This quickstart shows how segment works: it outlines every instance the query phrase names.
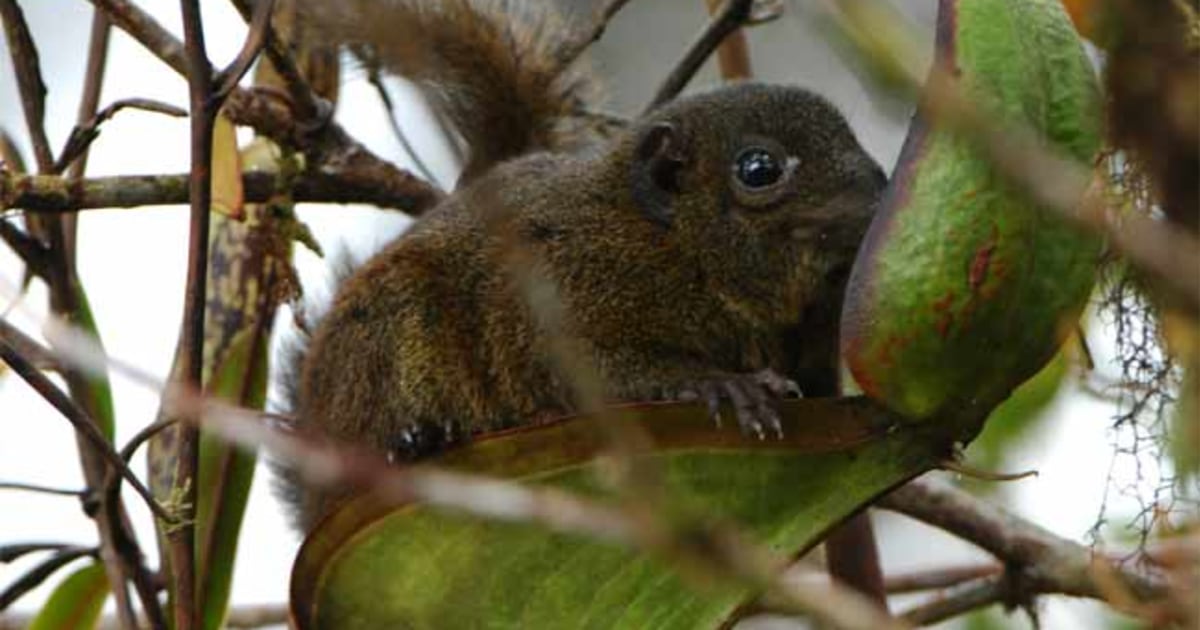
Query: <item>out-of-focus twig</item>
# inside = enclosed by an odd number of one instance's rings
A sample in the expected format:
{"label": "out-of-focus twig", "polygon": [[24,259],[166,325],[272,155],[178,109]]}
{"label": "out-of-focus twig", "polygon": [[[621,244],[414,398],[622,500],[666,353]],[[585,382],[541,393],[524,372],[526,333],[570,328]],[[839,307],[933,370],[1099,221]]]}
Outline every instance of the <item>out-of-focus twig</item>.
{"label": "out-of-focus twig", "polygon": [[[311,483],[336,485],[370,493],[391,502],[420,502],[439,509],[503,521],[533,523],[557,531],[580,534],[672,558],[684,557],[702,563],[721,575],[764,593],[764,600],[776,610],[808,615],[839,628],[903,629],[904,624],[884,616],[861,595],[835,585],[814,585],[784,576],[787,560],[755,545],[734,529],[670,521],[650,507],[625,502],[614,505],[553,488],[534,486],[467,473],[454,472],[427,465],[396,467],[382,454],[280,428],[276,415],[244,409],[205,396],[193,388],[177,384],[168,393],[178,416],[189,422],[200,422],[215,435],[233,443],[266,450],[297,468]],[[87,370],[110,369],[142,385],[161,392],[166,385],[158,379],[103,354],[88,337],[54,319],[44,326],[61,360]]]}
{"label": "out-of-focus twig", "polygon": [[82,176],[82,168],[76,169],[75,165],[83,160],[87,150],[100,133],[100,125],[122,110],[128,108],[158,113],[174,117],[187,117],[186,111],[167,103],[143,98],[132,98],[117,100],[76,126],[69,135],[65,145],[54,165],[54,172],[61,172],[71,165],[73,174],[68,178],[74,180]]}

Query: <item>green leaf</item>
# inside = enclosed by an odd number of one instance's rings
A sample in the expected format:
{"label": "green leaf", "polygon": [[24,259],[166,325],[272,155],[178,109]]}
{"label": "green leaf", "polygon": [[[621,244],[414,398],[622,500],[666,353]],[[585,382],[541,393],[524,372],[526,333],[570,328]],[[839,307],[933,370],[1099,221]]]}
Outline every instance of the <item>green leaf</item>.
{"label": "green leaf", "polygon": [[[196,564],[202,605],[203,627],[209,629],[221,628],[227,610],[242,521],[254,476],[256,457],[253,452],[243,450],[203,432],[200,441],[197,498],[198,543]],[[235,340],[222,363],[214,372],[208,390],[218,398],[234,401],[250,408],[261,408],[266,399],[268,338],[258,331],[247,330]]]}
{"label": "green leaf", "polygon": [[[111,388],[107,373],[97,374],[80,372],[84,380],[82,389],[72,388],[72,395],[97,423],[100,430],[111,443],[113,439],[115,426],[115,415]],[[77,284],[75,288],[75,296],[77,308],[73,316],[75,319],[74,324],[88,337],[94,341],[98,348],[102,351],[103,347],[87,296],[82,286]]]}
{"label": "green leaf", "polygon": [[[966,458],[973,466],[986,470],[1003,470],[1006,457],[1030,435],[1044,416],[1043,412],[1058,393],[1067,372],[1068,359],[1060,352],[1040,372],[1017,388],[1010,397],[1000,404],[990,415],[982,431],[971,443],[966,452]],[[987,482],[985,487],[995,487],[995,483]]]}
{"label": "green leaf", "polygon": [[[518,628],[699,628],[720,626],[755,595],[739,585],[696,576],[648,555],[567,534],[551,533],[532,525],[492,522],[434,511],[415,505],[387,508],[360,497],[321,523],[305,542],[292,573],[292,611],[300,628],[391,627],[432,628],[465,627]],[[934,466],[945,452],[921,427],[893,425],[882,412],[861,399],[809,399],[785,403],[783,440],[759,440],[742,436],[735,428],[716,428],[698,406],[682,404],[635,405],[615,410],[652,436],[654,460],[662,472],[671,504],[662,506],[663,514],[691,514],[738,523],[759,541],[784,556],[794,556],[814,546],[829,529],[887,490]],[[581,418],[499,434],[447,453],[439,463],[480,473],[557,486],[603,499],[612,496],[597,479],[594,456],[604,450],[597,417]]]}
{"label": "green leaf", "polygon": [[98,563],[92,563],[77,570],[61,582],[51,594],[40,611],[28,626],[28,630],[88,630],[96,627],[105,600],[109,593],[109,586],[104,567]]}
{"label": "green leaf", "polygon": [[[1100,253],[1100,241],[1031,203],[1023,192],[1008,186],[970,139],[934,125],[921,114],[911,128],[886,196],[855,262],[843,315],[843,354],[857,382],[867,394],[909,418],[951,417],[975,423],[1051,359],[1078,319],[1093,284]],[[1057,150],[1088,166],[1100,147],[1100,99],[1095,77],[1077,35],[1058,0],[942,0],[939,11],[937,63],[951,70],[964,94],[1001,124],[1014,121],[1037,131]]]}

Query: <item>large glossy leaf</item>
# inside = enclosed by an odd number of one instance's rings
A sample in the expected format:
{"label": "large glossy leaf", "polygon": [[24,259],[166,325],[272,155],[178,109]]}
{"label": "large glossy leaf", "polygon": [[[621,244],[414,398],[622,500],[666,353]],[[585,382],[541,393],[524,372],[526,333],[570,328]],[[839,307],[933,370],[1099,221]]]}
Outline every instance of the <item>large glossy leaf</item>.
{"label": "large glossy leaf", "polygon": [[[1073,328],[1092,287],[1101,243],[1032,203],[1023,192],[1008,185],[970,138],[938,126],[920,111],[911,128],[890,185],[854,266],[842,320],[844,358],[864,392],[910,418],[955,417],[975,422],[1043,367]],[[1000,124],[1019,124],[1042,134],[1048,146],[1088,166],[1100,145],[1100,103],[1095,77],[1078,38],[1058,0],[940,0],[937,39],[937,66],[949,70],[962,92]]]}
{"label": "large glossy leaf", "polygon": [[[645,554],[528,525],[488,522],[411,505],[388,508],[361,497],[326,519],[306,541],[293,570],[292,609],[301,628],[404,627],[580,628],[699,628],[720,626],[755,594],[735,584],[691,579],[688,574]],[[714,427],[699,407],[681,404],[638,405],[617,410],[646,431],[654,441],[653,458],[663,473],[673,504],[662,509],[731,520],[746,528],[758,541],[785,555],[797,555],[818,542],[823,533],[883,492],[932,467],[945,451],[919,427],[892,425],[885,414],[861,399],[808,399],[784,404],[785,438],[762,441],[741,436],[736,429]],[[448,453],[440,463],[481,473],[559,486],[602,497],[608,494],[596,480],[593,456],[603,449],[596,418],[581,417],[554,424],[497,435]]]}
{"label": "large glossy leaf", "polygon": [[41,609],[28,626],[28,630],[89,630],[96,627],[104,602],[109,593],[109,586],[104,567],[100,564],[94,563],[83,567],[71,574],[56,587]]}

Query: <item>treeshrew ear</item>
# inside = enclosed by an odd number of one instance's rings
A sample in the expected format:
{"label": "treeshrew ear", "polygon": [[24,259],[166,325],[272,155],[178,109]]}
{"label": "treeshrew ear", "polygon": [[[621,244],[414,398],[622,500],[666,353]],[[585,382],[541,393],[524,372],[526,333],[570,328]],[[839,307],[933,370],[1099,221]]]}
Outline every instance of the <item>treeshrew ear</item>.
{"label": "treeshrew ear", "polygon": [[672,220],[672,196],[680,191],[679,174],[686,164],[686,153],[683,139],[674,125],[668,122],[661,122],[653,125],[638,138],[631,165],[630,184],[633,201],[647,218],[665,227],[670,227]]}

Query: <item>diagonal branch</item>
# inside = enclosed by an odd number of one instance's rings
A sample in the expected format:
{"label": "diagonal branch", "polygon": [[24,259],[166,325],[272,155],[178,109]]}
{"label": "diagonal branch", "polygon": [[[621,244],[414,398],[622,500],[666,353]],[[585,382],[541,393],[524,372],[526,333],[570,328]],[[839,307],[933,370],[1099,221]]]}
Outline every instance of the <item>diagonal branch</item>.
{"label": "diagonal branch", "polygon": [[727,36],[748,24],[765,22],[778,17],[779,13],[754,14],[755,0],[727,0],[698,37],[691,45],[685,54],[661,85],[653,98],[645,110],[649,111],[676,97]]}
{"label": "diagonal branch", "polygon": [[223,102],[239,82],[257,58],[267,40],[274,0],[260,0],[257,4],[250,19],[249,30],[242,47],[235,59],[224,69],[216,75],[214,81],[216,85],[212,98],[217,102]]}
{"label": "diagonal branch", "polygon": [[[1022,597],[1042,593],[1062,594],[1111,601],[1113,583],[1105,580],[1106,572],[1111,571],[1120,587],[1140,601],[1160,600],[1167,594],[1160,576],[1134,570],[1124,565],[1115,564],[1076,542],[1059,537],[1038,526],[943,482],[919,480],[910,483],[881,500],[880,505],[934,526],[975,544],[994,555],[1010,569],[1006,579],[1016,580],[1017,586],[1002,591],[1010,597]],[[984,577],[968,589],[972,598],[980,598],[981,592],[993,593],[1004,584],[996,585],[998,577]]]}
{"label": "diagonal branch", "polygon": [[[293,58],[291,52],[272,24],[268,20],[264,28],[265,53],[273,69],[282,80],[301,125],[308,128],[317,129],[329,123],[329,119],[332,114],[332,107],[317,96]],[[252,29],[257,13],[268,0],[257,0],[253,10],[247,4],[247,0],[232,0],[235,7],[250,24]]]}
{"label": "diagonal branch", "polygon": [[0,18],[3,22],[6,38],[11,54],[27,126],[39,172],[49,172],[54,162],[44,125],[46,89],[40,71],[38,54],[22,11],[14,0],[0,0]]}
{"label": "diagonal branch", "polygon": [[120,111],[127,108],[153,112],[175,117],[186,117],[188,112],[170,104],[146,98],[131,98],[117,100],[73,128],[53,168],[54,173],[62,173],[68,166],[72,167],[72,180],[82,176],[83,168],[75,169],[75,164],[82,162],[87,151],[93,141],[99,136],[100,126]]}
{"label": "diagonal branch", "polygon": [[99,430],[88,414],[64,393],[29,360],[15,349],[18,345],[37,344],[4,320],[0,318],[0,358],[7,364],[38,393],[67,419],[79,434],[89,441],[105,460],[119,472],[145,501],[152,513],[158,518],[168,523],[174,522],[175,518],[158,503]]}
{"label": "diagonal branch", "polygon": [[[716,50],[718,65],[722,78],[727,81],[739,80],[752,78],[753,74],[752,66],[744,29],[737,29],[728,35]],[[722,8],[723,0],[706,0],[706,4],[710,14],[715,14]]]}

